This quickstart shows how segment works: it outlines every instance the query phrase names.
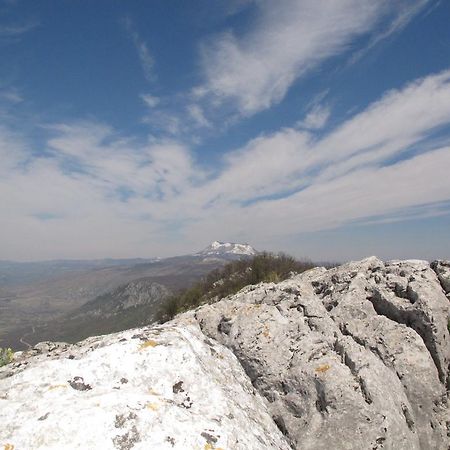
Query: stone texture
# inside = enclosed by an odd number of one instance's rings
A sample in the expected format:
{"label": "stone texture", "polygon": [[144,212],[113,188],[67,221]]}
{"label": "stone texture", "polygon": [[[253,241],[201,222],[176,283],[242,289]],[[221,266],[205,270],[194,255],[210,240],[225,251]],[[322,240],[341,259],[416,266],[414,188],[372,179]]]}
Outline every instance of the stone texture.
{"label": "stone texture", "polygon": [[198,310],[194,314],[203,332],[232,350],[238,358],[255,387],[269,402],[269,410],[280,429],[289,438],[293,447],[301,449],[447,449],[450,443],[447,433],[449,425],[447,385],[450,353],[450,343],[448,330],[449,304],[435,273],[425,261],[394,261],[386,264],[373,257],[360,262],[347,264],[331,270],[315,269],[276,285],[270,284],[248,287],[236,295]]}
{"label": "stone texture", "polygon": [[432,268],[436,273],[443,289],[448,297],[450,294],[450,261],[434,261],[431,265]]}
{"label": "stone texture", "polygon": [[185,321],[181,328],[172,325],[132,330],[97,338],[90,338],[78,345],[66,346],[40,345],[33,355],[19,354],[14,364],[0,368],[0,449],[121,449],[199,449],[203,450],[236,449],[289,449],[287,442],[272,420],[263,399],[254,389],[234,355],[227,349],[209,340],[196,328]]}
{"label": "stone texture", "polygon": [[14,363],[0,369],[0,446],[10,444],[18,448],[96,448],[137,449],[141,448],[218,449],[407,449],[450,449],[450,420],[448,404],[450,341],[448,326],[450,303],[445,293],[449,262],[393,261],[385,263],[373,257],[328,270],[319,267],[278,284],[269,283],[246,287],[238,294],[182,315],[164,326],[148,327],[87,340],[77,345],[42,343],[30,352],[19,354]]}

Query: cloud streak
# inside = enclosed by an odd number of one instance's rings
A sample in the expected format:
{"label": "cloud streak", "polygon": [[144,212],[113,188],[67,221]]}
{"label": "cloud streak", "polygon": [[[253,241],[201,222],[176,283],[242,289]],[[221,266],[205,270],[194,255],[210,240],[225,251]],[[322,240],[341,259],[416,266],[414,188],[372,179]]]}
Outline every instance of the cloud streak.
{"label": "cloud streak", "polygon": [[155,62],[146,42],[142,39],[140,35],[136,29],[134,24],[130,17],[126,17],[121,21],[124,27],[133,43],[138,55],[141,66],[145,77],[147,81],[152,82],[156,80],[156,75],[154,70]]}
{"label": "cloud streak", "polygon": [[194,91],[199,97],[209,98],[212,104],[223,106],[231,103],[241,116],[250,116],[280,102],[294,83],[325,60],[346,52],[357,38],[369,36],[369,47],[402,29],[427,4],[428,0],[403,1],[369,0],[288,0],[275,4],[264,0],[256,3],[258,13],[248,32],[241,35],[228,31],[205,43],[202,49],[203,59],[203,70],[205,82]]}
{"label": "cloud streak", "polygon": [[0,24],[0,38],[17,38],[31,31],[37,27],[39,23],[35,21],[31,21],[29,22],[20,24],[10,25]]}

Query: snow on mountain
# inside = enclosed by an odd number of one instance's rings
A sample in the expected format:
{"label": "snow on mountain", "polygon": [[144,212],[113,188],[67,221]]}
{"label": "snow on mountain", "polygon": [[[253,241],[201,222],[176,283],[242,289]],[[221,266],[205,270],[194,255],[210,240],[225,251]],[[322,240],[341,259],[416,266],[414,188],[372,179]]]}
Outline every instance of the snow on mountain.
{"label": "snow on mountain", "polygon": [[232,255],[253,256],[258,253],[253,247],[248,244],[230,243],[226,243],[217,241],[213,241],[210,245],[196,255],[205,256],[219,256]]}

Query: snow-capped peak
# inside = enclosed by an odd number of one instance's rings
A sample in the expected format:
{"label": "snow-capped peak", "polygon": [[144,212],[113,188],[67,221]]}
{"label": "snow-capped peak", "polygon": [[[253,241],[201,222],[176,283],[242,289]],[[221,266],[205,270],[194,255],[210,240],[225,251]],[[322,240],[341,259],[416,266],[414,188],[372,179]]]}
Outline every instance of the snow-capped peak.
{"label": "snow-capped peak", "polygon": [[202,251],[198,253],[198,255],[207,256],[232,255],[252,256],[257,254],[257,251],[253,247],[248,244],[231,243],[227,243],[216,241],[214,241],[207,247]]}

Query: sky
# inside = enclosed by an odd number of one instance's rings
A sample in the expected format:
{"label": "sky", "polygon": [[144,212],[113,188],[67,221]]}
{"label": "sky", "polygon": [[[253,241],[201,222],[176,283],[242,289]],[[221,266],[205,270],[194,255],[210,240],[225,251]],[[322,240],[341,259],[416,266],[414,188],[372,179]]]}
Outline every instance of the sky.
{"label": "sky", "polygon": [[158,0],[140,1],[0,0],[0,260],[88,259],[110,257],[162,257],[198,251],[214,240],[249,243],[259,250],[279,251],[314,260],[342,261],[376,255],[382,258],[450,259],[450,2],[443,0]]}

